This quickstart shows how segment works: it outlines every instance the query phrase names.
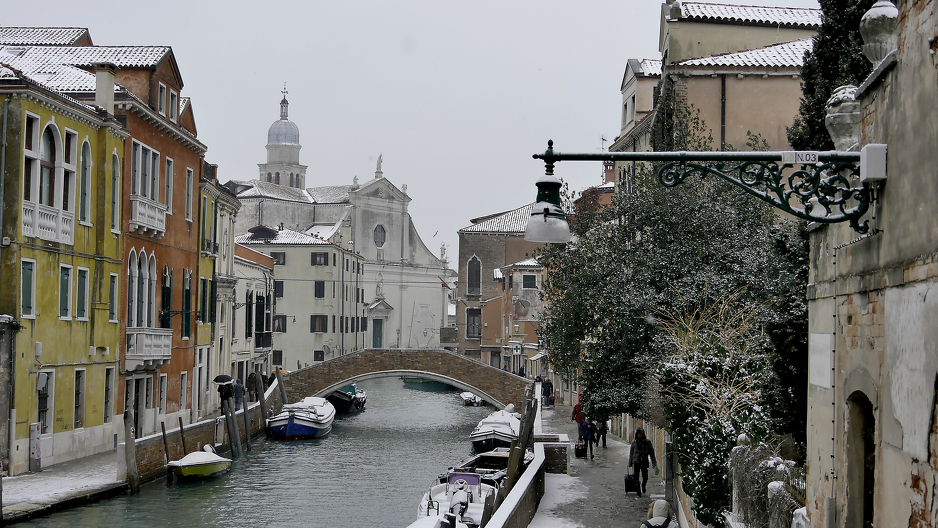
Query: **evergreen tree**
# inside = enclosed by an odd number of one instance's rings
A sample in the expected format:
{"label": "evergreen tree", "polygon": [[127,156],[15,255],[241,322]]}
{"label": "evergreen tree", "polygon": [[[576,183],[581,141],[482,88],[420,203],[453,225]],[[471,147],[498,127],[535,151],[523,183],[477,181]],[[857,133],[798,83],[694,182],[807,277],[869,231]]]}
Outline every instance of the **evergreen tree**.
{"label": "evergreen tree", "polygon": [[789,142],[795,150],[834,150],[834,145],[825,127],[826,103],[836,88],[848,84],[860,85],[872,70],[872,64],[861,54],[862,39],[859,32],[860,19],[876,0],[819,0],[822,11],[822,24],[814,39],[813,51],[806,53],[804,66],[802,70],[802,96],[799,112],[792,127],[786,129]]}

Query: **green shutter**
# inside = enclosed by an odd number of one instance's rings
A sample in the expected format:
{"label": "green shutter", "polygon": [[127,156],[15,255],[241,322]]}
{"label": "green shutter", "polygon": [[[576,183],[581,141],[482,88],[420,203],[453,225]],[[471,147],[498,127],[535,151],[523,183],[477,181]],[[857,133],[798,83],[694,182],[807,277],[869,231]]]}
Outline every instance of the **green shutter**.
{"label": "green shutter", "polygon": [[24,262],[22,264],[22,300],[21,302],[23,315],[34,315],[33,300],[33,288],[34,262]]}

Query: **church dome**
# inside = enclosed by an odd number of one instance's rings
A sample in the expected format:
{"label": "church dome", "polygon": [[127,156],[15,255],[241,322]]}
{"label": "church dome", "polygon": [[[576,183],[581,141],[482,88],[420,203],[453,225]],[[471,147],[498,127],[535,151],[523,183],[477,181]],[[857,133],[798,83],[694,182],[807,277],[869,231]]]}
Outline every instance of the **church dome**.
{"label": "church dome", "polygon": [[288,119],[288,102],[285,97],[281,102],[281,117],[270,126],[268,133],[268,146],[277,145],[299,145],[299,130],[296,124]]}

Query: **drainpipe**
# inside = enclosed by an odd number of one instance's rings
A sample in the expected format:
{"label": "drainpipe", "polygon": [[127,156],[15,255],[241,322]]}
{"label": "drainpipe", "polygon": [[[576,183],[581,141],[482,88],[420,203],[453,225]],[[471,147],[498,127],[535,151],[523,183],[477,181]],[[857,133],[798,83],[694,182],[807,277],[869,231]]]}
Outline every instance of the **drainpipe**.
{"label": "drainpipe", "polygon": [[720,150],[724,152],[726,145],[726,74],[721,74],[721,102],[720,133]]}
{"label": "drainpipe", "polygon": [[[3,229],[4,202],[5,198],[4,192],[5,184],[5,162],[7,139],[7,127],[8,105],[11,96],[8,93],[3,104],[2,133],[2,143],[0,143],[0,237],[2,237]],[[13,429],[15,425],[13,402],[13,381],[16,377],[12,375],[15,356],[12,352],[13,337],[11,333],[9,337],[11,346],[10,363],[11,372],[9,384],[9,398],[11,406],[10,411],[7,416],[8,448],[8,475],[13,477],[13,445],[15,441],[15,434]],[[0,251],[2,251],[2,244],[0,244]],[[12,325],[10,327],[12,333]]]}

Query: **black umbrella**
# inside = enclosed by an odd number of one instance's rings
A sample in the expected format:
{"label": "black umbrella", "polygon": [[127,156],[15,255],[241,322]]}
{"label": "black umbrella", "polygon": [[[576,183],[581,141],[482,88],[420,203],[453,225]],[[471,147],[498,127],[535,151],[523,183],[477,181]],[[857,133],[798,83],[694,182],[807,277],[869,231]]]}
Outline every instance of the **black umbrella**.
{"label": "black umbrella", "polygon": [[232,383],[233,379],[231,376],[222,374],[217,376],[213,379],[214,383],[222,385],[224,384],[228,384]]}

